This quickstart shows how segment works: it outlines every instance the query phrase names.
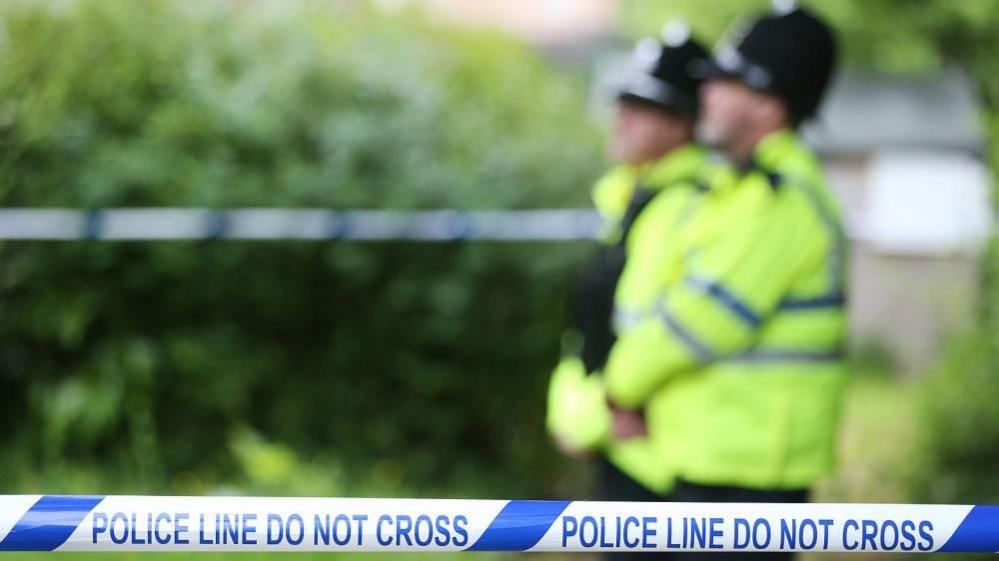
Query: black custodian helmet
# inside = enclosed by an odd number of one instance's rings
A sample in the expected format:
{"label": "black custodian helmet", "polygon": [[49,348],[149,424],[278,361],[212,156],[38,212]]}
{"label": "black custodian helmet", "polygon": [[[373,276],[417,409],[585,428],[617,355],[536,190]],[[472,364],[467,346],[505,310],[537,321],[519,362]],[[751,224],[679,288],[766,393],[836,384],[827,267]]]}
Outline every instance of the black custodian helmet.
{"label": "black custodian helmet", "polygon": [[699,110],[698,90],[703,81],[703,66],[710,57],[706,49],[690,37],[689,27],[680,22],[671,22],[665,26],[661,41],[650,37],[639,42],[632,55],[633,70],[619,90],[617,98],[621,101],[634,101],[653,105],[674,113],[695,119]]}
{"label": "black custodian helmet", "polygon": [[815,15],[791,2],[775,2],[776,11],[757,20],[743,33],[719,46],[714,61],[714,73],[736,77],[754,89],[774,94],[784,100],[794,123],[798,123],[815,115],[831,78],[837,57],[836,41],[831,29]]}

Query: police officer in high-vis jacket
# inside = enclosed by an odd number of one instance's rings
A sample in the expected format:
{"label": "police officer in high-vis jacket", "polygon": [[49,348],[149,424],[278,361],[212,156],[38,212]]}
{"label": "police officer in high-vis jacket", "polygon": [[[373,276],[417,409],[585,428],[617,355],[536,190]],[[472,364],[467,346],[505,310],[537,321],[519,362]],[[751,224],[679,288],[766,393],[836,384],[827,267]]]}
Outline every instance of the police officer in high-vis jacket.
{"label": "police officer in high-vis jacket", "polygon": [[[642,413],[608,407],[600,372],[616,339],[615,324],[626,320],[615,316],[616,295],[635,296],[644,279],[664,275],[665,264],[675,261],[674,240],[684,222],[692,216],[707,192],[709,163],[706,151],[693,142],[703,71],[709,59],[708,52],[690,38],[688,27],[675,21],[665,29],[662,40],[648,39],[640,43],[633,54],[635,68],[619,92],[617,125],[610,151],[619,164],[594,186],[593,201],[605,220],[605,244],[583,278],[578,296],[577,329],[582,345],[566,356],[553,375],[549,396],[548,426],[557,442],[568,452],[598,451],[609,460],[603,464],[603,496],[611,500],[659,500],[673,486],[670,472],[659,468],[660,459],[652,453],[644,436],[638,436],[619,446],[609,438],[615,417],[619,425],[632,424],[636,435],[645,431]],[[635,243],[639,238],[652,236],[657,243]],[[660,217],[646,226],[646,214]]]}
{"label": "police officer in high-vis jacket", "polygon": [[[845,303],[845,248],[838,209],[823,179],[820,163],[796,132],[801,123],[815,114],[828,85],[837,54],[832,31],[812,13],[793,7],[763,17],[717,52],[708,79],[701,90],[700,138],[722,154],[729,164],[712,176],[706,200],[674,241],[683,258],[660,279],[654,306],[643,308],[627,329],[620,331],[603,370],[604,391],[614,407],[643,412],[664,466],[676,480],[670,501],[806,502],[809,487],[832,470],[834,442],[844,381]],[[786,559],[790,554],[769,554],[753,558]]]}

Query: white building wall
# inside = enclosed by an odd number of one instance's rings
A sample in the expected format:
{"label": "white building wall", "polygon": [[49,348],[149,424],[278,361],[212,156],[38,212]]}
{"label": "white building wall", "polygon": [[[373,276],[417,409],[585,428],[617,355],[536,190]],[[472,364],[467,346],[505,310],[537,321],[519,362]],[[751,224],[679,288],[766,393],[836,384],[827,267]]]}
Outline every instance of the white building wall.
{"label": "white building wall", "polygon": [[946,338],[973,324],[978,303],[980,255],[992,226],[989,173],[984,163],[963,153],[944,150],[882,150],[863,157],[827,157],[827,176],[840,201],[851,237],[850,298],[851,343],[855,348],[874,344],[887,350],[905,371],[922,370],[934,360]]}

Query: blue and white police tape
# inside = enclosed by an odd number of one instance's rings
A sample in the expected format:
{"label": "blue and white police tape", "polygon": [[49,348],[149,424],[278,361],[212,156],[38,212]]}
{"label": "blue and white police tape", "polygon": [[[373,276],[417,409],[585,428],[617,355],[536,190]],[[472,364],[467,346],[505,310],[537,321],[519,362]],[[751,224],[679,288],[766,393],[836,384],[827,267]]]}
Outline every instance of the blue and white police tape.
{"label": "blue and white police tape", "polygon": [[933,552],[999,552],[999,506],[840,504],[665,503],[499,500],[107,496],[14,496],[0,496],[0,551],[238,551],[261,550],[292,551],[669,551],[742,551]]}
{"label": "blue and white police tape", "polygon": [[[195,208],[120,208],[87,210],[58,208],[0,208],[0,240],[62,240],[153,241],[210,239],[251,240],[329,240],[438,242],[445,241],[558,241],[591,240],[601,237],[601,215],[591,209],[463,210],[348,210],[260,208],[217,209]],[[847,234],[854,238],[863,237],[863,232],[847,224]]]}
{"label": "blue and white police tape", "polygon": [[0,208],[0,239],[41,240],[77,240],[136,241],[206,239],[263,240],[347,240],[370,241],[404,240],[433,242],[466,240],[529,241],[589,240],[598,238],[601,219],[595,211],[586,209],[482,210],[477,211],[443,210],[410,211],[253,208],[232,209],[176,208],[130,208],[86,210],[60,209]]}

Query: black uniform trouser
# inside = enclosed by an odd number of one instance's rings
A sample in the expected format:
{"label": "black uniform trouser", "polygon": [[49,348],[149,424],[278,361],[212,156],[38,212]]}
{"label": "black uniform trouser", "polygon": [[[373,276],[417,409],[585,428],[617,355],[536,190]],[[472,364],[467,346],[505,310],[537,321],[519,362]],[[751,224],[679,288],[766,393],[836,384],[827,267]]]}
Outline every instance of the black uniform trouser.
{"label": "black uniform trouser", "polygon": [[[665,496],[658,495],[646,489],[619,470],[607,460],[601,460],[601,499],[609,501],[664,502],[735,502],[802,503],[808,500],[808,490],[761,490],[723,486],[706,486],[683,481],[678,481],[673,491]],[[605,553],[604,558],[609,561],[736,561],[747,558],[744,554],[735,553],[695,552],[669,552],[641,553],[622,552],[620,553]],[[794,554],[786,552],[753,554],[752,561],[791,561]]]}

